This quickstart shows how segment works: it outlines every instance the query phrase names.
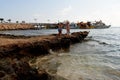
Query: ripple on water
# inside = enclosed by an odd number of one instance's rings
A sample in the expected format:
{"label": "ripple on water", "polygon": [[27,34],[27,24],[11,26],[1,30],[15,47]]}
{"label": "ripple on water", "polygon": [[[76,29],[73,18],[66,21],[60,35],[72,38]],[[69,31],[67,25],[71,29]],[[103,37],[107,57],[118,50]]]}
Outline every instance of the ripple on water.
{"label": "ripple on water", "polygon": [[57,74],[64,77],[65,78],[67,78],[69,80],[120,80],[120,75],[119,77],[120,71],[118,71],[114,69],[108,65],[106,65],[108,64],[104,62],[101,60],[103,59],[96,55],[89,56],[91,55],[83,55],[85,56],[81,55],[80,56],[78,55],[79,56],[75,55],[76,56],[72,55],[62,55],[59,57],[58,58],[61,63],[62,64],[58,67]]}

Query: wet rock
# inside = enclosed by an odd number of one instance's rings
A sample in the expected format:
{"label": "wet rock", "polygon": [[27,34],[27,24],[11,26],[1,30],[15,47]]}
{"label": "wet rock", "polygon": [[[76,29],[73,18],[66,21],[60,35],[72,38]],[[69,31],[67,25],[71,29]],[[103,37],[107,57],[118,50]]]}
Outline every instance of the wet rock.
{"label": "wet rock", "polygon": [[55,39],[51,41],[50,42],[50,49],[54,50],[52,51],[57,51],[57,50],[61,49],[61,43],[59,39]]}
{"label": "wet rock", "polygon": [[1,69],[0,70],[5,72],[7,74],[12,74],[14,72],[12,68],[12,66],[10,62],[10,59],[6,58],[1,60],[0,61],[0,67]]}
{"label": "wet rock", "polygon": [[0,53],[4,53],[4,55],[8,55],[10,53],[15,53],[19,51],[19,49],[17,45],[18,44],[13,44],[11,45],[12,44],[5,46],[1,46],[0,49]]}
{"label": "wet rock", "polygon": [[[70,35],[62,35],[61,37],[55,36],[54,37],[52,36],[53,37],[49,36],[49,37],[45,39],[43,38],[42,40],[42,38],[39,40],[33,40],[35,39],[22,43],[23,42],[19,43],[16,43],[15,45],[15,43],[7,45],[1,46],[0,47],[0,57],[7,56],[13,56],[13,55],[17,56],[18,53],[18,56],[22,56],[20,55],[27,56],[37,56],[42,55],[49,54],[50,49],[54,50],[52,51],[57,51],[61,49],[67,49],[71,46],[69,45],[72,44],[80,42],[87,36],[89,32],[85,31],[83,32],[75,32]],[[39,35],[38,38],[40,38]]]}
{"label": "wet rock", "polygon": [[72,44],[77,43],[81,41],[79,37],[73,36],[72,35],[71,39],[70,39]]}
{"label": "wet rock", "polygon": [[52,76],[49,75],[45,70],[41,70],[40,72],[39,70],[39,79],[37,80],[52,80]]}
{"label": "wet rock", "polygon": [[90,33],[88,31],[84,31],[82,32],[81,33],[81,34],[83,38],[83,39]]}
{"label": "wet rock", "polygon": [[[0,46],[0,58],[1,56],[0,65],[0,78],[4,79],[5,80],[37,80],[67,80],[57,75],[50,75],[47,71],[49,72],[54,71],[51,73],[56,73],[58,64],[55,64],[58,62],[50,63],[52,62],[48,63],[50,65],[46,67],[49,69],[45,70],[39,70],[35,68],[32,68],[27,61],[24,61],[20,59],[23,57],[30,57],[31,59],[31,56],[36,57],[41,55],[45,55],[50,53],[49,52],[52,48],[52,51],[56,51],[62,49],[64,50],[69,49],[70,45],[76,43],[81,42],[88,34],[88,32],[75,32],[68,36],[69,35],[64,35],[64,34],[60,37],[54,34],[54,36],[49,36],[46,38],[42,38],[38,36],[38,38],[36,39],[26,40],[30,38],[25,38],[25,39],[25,43],[23,37],[22,40],[24,42],[18,43],[13,43],[8,45]],[[13,42],[16,39],[12,36],[11,40],[12,39],[14,38]],[[54,61],[56,61],[55,59]],[[15,58],[17,59],[14,59]],[[11,60],[13,61],[10,61]]]}
{"label": "wet rock", "polygon": [[18,35],[6,34],[0,34],[0,37],[5,38],[15,39],[19,39],[20,38],[21,39],[25,39],[33,37],[31,36]]}
{"label": "wet rock", "polygon": [[17,80],[17,76],[15,74],[11,74],[6,76],[2,79],[5,80]]}
{"label": "wet rock", "polygon": [[49,79],[50,77],[48,73],[47,74],[44,70],[40,70],[42,71],[38,73],[37,69],[34,69],[30,67],[30,65],[26,62],[22,61],[18,60],[20,61],[17,60],[16,59],[12,65],[13,69],[14,69],[15,73],[17,76],[17,80],[51,80]]}
{"label": "wet rock", "polygon": [[61,39],[61,45],[62,49],[68,49],[70,46],[70,39],[66,39],[65,38]]}
{"label": "wet rock", "polygon": [[35,56],[40,55],[44,55],[49,53],[49,47],[48,46],[41,42],[33,42],[31,43],[26,43],[22,44],[19,46],[21,49],[20,54],[27,55],[31,55]]}
{"label": "wet rock", "polygon": [[0,78],[4,77],[5,75],[6,74],[2,71],[0,71]]}

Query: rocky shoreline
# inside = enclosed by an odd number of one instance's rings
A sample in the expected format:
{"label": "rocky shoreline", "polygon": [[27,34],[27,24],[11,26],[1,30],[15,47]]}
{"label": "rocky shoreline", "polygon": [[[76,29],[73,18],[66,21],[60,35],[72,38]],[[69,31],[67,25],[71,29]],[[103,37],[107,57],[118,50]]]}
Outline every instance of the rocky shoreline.
{"label": "rocky shoreline", "polygon": [[[58,34],[54,34],[43,36],[27,36],[29,37],[23,36],[18,36],[2,34],[0,36],[0,43],[1,41],[0,48],[0,79],[7,80],[5,79],[14,80],[59,80],[57,79],[58,77],[60,78],[58,75],[57,78],[54,74],[54,76],[47,73],[47,71],[43,69],[39,69],[32,67],[30,63],[29,62],[34,59],[41,56],[41,57],[45,55],[49,55],[51,50],[53,51],[57,51],[62,50],[68,51],[71,44],[73,44],[78,43],[83,41],[85,37],[90,33],[86,31],[82,31],[84,32],[75,32],[70,34],[72,35],[66,35],[64,34],[60,37],[56,35]],[[61,80],[67,80],[63,78],[62,78]]]}
{"label": "rocky shoreline", "polygon": [[33,24],[25,23],[0,23],[0,30],[22,30],[35,29],[34,25]]}

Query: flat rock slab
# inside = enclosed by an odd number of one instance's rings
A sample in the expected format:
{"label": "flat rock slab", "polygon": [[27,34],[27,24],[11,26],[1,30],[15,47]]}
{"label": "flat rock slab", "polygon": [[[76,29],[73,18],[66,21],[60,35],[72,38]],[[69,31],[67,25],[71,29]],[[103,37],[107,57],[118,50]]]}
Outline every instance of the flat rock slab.
{"label": "flat rock slab", "polygon": [[71,44],[77,43],[83,41],[86,36],[87,36],[89,32],[85,31],[81,32],[75,32],[70,34],[72,35],[68,35],[64,34],[62,36],[58,36],[57,34],[46,35],[42,36],[29,36],[31,37],[22,36],[6,35],[7,34],[3,35],[5,34],[0,35],[0,43],[1,41],[0,48],[0,57],[3,56],[7,56],[12,54],[12,55],[17,53],[18,54],[23,55],[27,55],[29,54],[33,56],[34,55],[40,55],[49,54],[49,50],[52,49],[50,50],[56,51],[62,49],[67,49],[69,48]]}

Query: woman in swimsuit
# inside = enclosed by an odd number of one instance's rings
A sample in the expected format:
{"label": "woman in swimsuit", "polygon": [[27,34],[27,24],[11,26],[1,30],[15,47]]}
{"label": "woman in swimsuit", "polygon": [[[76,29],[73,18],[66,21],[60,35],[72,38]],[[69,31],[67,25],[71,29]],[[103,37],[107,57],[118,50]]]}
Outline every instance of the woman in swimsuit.
{"label": "woman in swimsuit", "polygon": [[61,36],[62,34],[62,28],[63,24],[62,23],[58,23],[58,35]]}

